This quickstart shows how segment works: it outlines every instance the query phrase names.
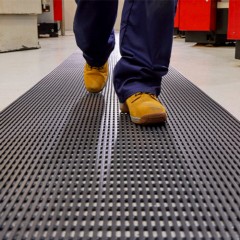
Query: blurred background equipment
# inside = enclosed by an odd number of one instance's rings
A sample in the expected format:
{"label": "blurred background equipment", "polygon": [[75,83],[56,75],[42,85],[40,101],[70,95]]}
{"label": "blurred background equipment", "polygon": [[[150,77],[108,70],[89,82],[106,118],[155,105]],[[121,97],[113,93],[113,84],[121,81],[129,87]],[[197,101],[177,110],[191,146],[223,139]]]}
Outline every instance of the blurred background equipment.
{"label": "blurred background equipment", "polygon": [[174,26],[176,35],[185,36],[185,42],[195,42],[201,44],[224,45],[229,44],[235,44],[236,48],[235,57],[236,59],[240,59],[240,23],[239,19],[240,13],[240,0],[178,0],[178,6],[175,18],[175,22]]}
{"label": "blurred background equipment", "polygon": [[6,52],[20,50],[39,48],[37,28],[37,14],[41,14],[42,11],[41,6],[41,0],[20,0],[22,1],[16,0],[1,0],[0,3],[0,52]]}
{"label": "blurred background equipment", "polygon": [[59,33],[59,30],[62,30],[62,26],[63,16],[62,11],[63,13],[63,4],[62,0],[42,0],[42,14],[38,16],[38,33],[39,37],[47,35],[51,37],[58,37]]}

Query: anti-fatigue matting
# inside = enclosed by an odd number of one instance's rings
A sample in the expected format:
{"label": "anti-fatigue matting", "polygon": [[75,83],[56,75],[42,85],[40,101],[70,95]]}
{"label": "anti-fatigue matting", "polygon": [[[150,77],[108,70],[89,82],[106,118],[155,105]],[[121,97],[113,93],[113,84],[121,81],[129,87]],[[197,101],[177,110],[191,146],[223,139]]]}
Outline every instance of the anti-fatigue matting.
{"label": "anti-fatigue matting", "polygon": [[[163,81],[161,100],[168,109],[168,120],[166,124],[151,126],[139,126],[131,123],[128,115],[120,113],[119,104],[110,80],[101,94],[90,94],[84,89],[82,75],[84,63],[80,52],[76,52],[25,94],[0,113],[1,130],[0,161],[0,239],[107,239],[111,240],[120,239],[138,240],[149,239],[240,239],[240,123],[233,117],[175,70],[171,69]],[[111,74],[118,57],[114,52],[110,60],[110,70]]]}

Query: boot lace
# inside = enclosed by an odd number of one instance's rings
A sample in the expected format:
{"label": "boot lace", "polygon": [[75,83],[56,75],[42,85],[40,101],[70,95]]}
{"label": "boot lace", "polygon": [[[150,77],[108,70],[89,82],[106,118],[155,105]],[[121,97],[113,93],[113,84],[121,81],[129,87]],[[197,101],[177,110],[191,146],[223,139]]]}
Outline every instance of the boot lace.
{"label": "boot lace", "polygon": [[91,69],[95,69],[101,71],[99,70],[103,70],[104,67],[103,66],[99,67],[94,67],[90,66]]}
{"label": "boot lace", "polygon": [[157,100],[156,96],[154,94],[150,93],[139,92],[133,95],[137,98],[133,98],[135,99],[130,103],[132,103],[139,99],[139,97],[140,99],[143,94],[147,94],[152,98],[155,100]]}
{"label": "boot lace", "polygon": [[92,66],[88,64],[88,66],[92,71],[92,69],[96,69],[96,70],[100,71],[104,69],[104,65],[100,67],[98,67]]}

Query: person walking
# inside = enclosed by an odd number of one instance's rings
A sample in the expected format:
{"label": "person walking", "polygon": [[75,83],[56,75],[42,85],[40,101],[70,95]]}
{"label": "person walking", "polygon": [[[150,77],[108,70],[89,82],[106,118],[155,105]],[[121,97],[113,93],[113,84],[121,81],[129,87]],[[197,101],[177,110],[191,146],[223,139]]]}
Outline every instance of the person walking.
{"label": "person walking", "polygon": [[[114,88],[119,99],[120,103],[120,108],[122,112],[129,113],[132,121],[137,124],[147,124],[160,123],[166,121],[167,117],[166,109],[160,102],[158,98],[160,93],[162,77],[168,72],[172,46],[174,18],[177,0],[125,0],[122,13],[120,35],[120,49],[121,57],[114,68],[113,79]],[[86,89],[90,92],[95,93],[102,91],[108,79],[108,59],[115,46],[115,38],[113,29],[117,14],[118,0],[76,0],[77,8],[74,20],[74,31],[77,44],[82,51],[86,62],[84,69],[84,81]]]}

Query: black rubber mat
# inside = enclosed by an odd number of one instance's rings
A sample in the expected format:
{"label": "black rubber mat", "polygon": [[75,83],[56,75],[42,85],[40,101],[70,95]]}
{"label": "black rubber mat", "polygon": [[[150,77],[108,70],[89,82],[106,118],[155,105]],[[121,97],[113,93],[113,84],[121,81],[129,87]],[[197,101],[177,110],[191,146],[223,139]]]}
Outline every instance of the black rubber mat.
{"label": "black rubber mat", "polygon": [[[161,99],[168,109],[169,117],[166,124],[157,126],[138,126],[130,122],[129,115],[120,113],[117,99],[110,80],[102,94],[88,94],[84,88],[82,79],[83,61],[81,55],[78,51],[25,94],[3,111],[0,116],[1,130],[0,134],[1,154],[0,179],[1,183],[0,202],[0,239],[129,239],[133,240],[154,239],[240,239],[240,123],[217,104],[176,71],[172,69],[164,79]],[[111,57],[110,68],[111,72],[118,58],[117,54]]]}

